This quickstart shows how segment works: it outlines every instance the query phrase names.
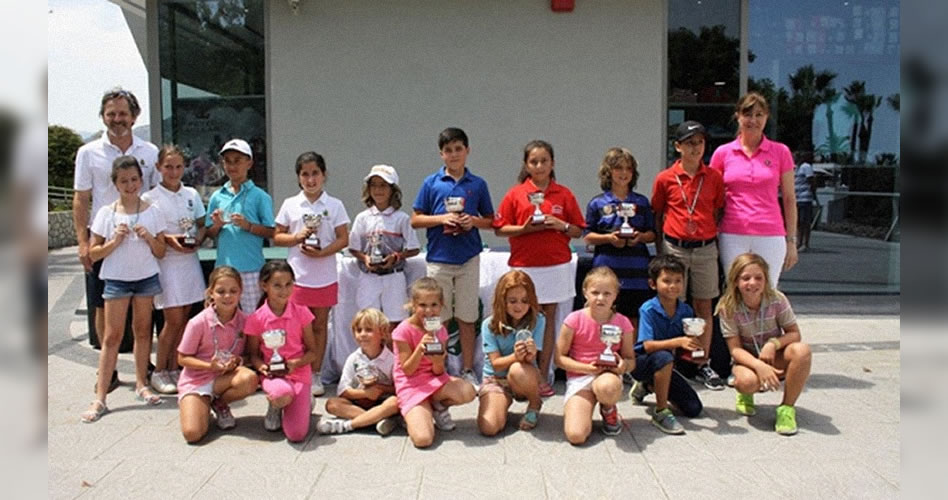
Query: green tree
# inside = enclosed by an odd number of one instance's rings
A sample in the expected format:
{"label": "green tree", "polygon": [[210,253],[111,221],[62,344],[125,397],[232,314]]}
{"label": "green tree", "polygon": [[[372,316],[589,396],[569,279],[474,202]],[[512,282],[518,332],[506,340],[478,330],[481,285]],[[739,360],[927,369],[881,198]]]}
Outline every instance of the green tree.
{"label": "green tree", "polygon": [[854,157],[856,152],[856,140],[858,136],[858,156],[855,160],[861,164],[865,164],[868,153],[874,119],[874,112],[882,104],[882,97],[866,93],[865,82],[856,80],[844,88],[844,97],[855,109],[855,113],[850,144]]}
{"label": "green tree", "polygon": [[[788,75],[791,93],[790,104],[794,111],[793,115],[800,120],[794,128],[799,134],[797,146],[803,150],[812,152],[814,148],[812,137],[813,121],[816,108],[820,105],[832,101],[836,95],[836,91],[831,85],[837,74],[828,70],[816,71],[813,65],[806,65],[797,69],[795,73]],[[832,135],[832,122],[829,122],[830,128]],[[827,118],[831,120],[831,115]]]}
{"label": "green tree", "polygon": [[74,131],[66,127],[58,125],[50,125],[48,129],[48,183],[53,186],[72,187],[76,152],[83,144],[82,138]]}

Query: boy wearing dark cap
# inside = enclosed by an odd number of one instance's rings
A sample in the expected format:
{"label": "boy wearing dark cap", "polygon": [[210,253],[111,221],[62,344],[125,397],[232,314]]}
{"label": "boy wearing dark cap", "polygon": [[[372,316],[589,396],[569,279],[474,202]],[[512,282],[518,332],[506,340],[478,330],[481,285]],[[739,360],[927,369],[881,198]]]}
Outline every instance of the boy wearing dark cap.
{"label": "boy wearing dark cap", "polygon": [[[717,222],[724,205],[724,187],[722,174],[706,166],[703,161],[707,137],[706,129],[696,121],[684,121],[676,129],[674,146],[680,157],[672,166],[659,173],[655,180],[651,202],[655,215],[655,225],[661,241],[657,244],[660,253],[674,255],[684,262],[686,269],[681,295],[684,301],[690,284],[695,314],[705,320],[705,332],[699,339],[705,353],[710,352],[712,325],[712,300],[719,295]],[[698,365],[698,376],[710,390],[722,390],[725,385],[721,377],[709,366],[707,354],[703,357],[689,360]]]}

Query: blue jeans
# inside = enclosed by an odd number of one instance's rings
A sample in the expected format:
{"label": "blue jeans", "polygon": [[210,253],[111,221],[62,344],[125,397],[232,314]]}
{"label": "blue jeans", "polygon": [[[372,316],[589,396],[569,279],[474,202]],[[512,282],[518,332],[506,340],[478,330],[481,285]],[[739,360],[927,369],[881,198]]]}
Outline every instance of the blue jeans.
{"label": "blue jeans", "polygon": [[103,297],[106,300],[137,296],[154,296],[161,293],[161,288],[158,273],[150,277],[134,281],[126,281],[106,279],[104,288]]}
{"label": "blue jeans", "polygon": [[[688,381],[673,369],[667,397],[668,401],[676,406],[683,415],[693,419],[701,413],[703,406],[697,394],[691,387]],[[665,366],[674,363],[674,356],[670,351],[662,350],[649,353],[636,355],[636,366],[632,373],[633,378],[646,384],[651,390],[654,385],[654,374]]]}

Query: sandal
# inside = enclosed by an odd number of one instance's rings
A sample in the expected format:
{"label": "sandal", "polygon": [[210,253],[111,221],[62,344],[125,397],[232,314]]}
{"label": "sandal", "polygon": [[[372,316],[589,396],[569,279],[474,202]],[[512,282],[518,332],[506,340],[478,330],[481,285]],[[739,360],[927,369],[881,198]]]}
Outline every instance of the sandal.
{"label": "sandal", "polygon": [[82,423],[92,423],[100,419],[108,410],[108,409],[104,401],[96,400],[91,403],[91,407],[79,415]]}
{"label": "sandal", "polygon": [[538,410],[532,409],[527,409],[527,410],[521,419],[519,423],[519,429],[525,431],[534,429],[536,427],[538,420]]}
{"label": "sandal", "polygon": [[137,399],[147,405],[157,405],[162,403],[163,401],[160,397],[156,395],[146,386],[143,386],[135,390]]}

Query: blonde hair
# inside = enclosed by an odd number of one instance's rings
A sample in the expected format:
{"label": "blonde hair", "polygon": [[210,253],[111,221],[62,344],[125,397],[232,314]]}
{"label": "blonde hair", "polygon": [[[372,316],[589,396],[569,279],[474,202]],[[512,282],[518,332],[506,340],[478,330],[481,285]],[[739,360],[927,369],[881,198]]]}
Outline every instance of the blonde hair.
{"label": "blonde hair", "polygon": [[429,277],[424,277],[415,281],[411,286],[409,291],[410,301],[406,306],[406,310],[410,310],[420,294],[426,292],[434,292],[438,294],[440,302],[444,304],[444,295],[443,290],[439,283],[434,279]]}
{"label": "blonde hair", "polygon": [[389,328],[390,322],[386,315],[380,310],[373,308],[366,308],[357,312],[353,318],[350,325],[353,335],[355,334],[355,330],[360,326],[366,327],[374,331],[380,331],[382,343],[384,344],[389,334]]}
{"label": "blonde hair", "polygon": [[727,317],[732,317],[743,300],[737,284],[739,278],[744,269],[751,265],[759,265],[764,275],[764,297],[771,300],[776,298],[778,293],[771,283],[769,277],[769,267],[767,263],[761,256],[754,253],[748,252],[737,256],[728,270],[725,291],[718,302],[715,313]]}
{"label": "blonde hair", "polygon": [[612,191],[612,171],[617,168],[623,165],[628,164],[632,171],[632,178],[629,187],[630,190],[636,186],[639,176],[637,162],[631,152],[627,148],[613,147],[607,151],[599,167],[598,174],[601,189],[604,191]]}
{"label": "blonde hair", "polygon": [[225,278],[231,278],[235,280],[242,292],[243,288],[242,279],[240,273],[235,268],[228,266],[221,266],[214,269],[210,274],[208,280],[208,286],[205,291],[205,307],[211,306],[212,302],[211,298],[212,290],[218,281]]}
{"label": "blonde hair", "polygon": [[540,309],[533,280],[524,272],[519,270],[511,270],[500,277],[495,288],[492,309],[492,315],[488,327],[494,333],[504,336],[511,332],[499,326],[502,322],[511,326],[506,310],[506,300],[507,294],[512,288],[523,287],[526,291],[529,304],[529,310],[525,316],[529,329],[533,329],[536,325],[537,315]]}
{"label": "blonde hair", "polygon": [[[603,266],[595,267],[587,273],[582,284],[582,289],[584,293],[592,283],[596,281],[608,281],[614,288],[618,296],[620,289],[620,284],[617,276],[609,267]],[[615,300],[612,305],[614,311],[616,307]]]}

